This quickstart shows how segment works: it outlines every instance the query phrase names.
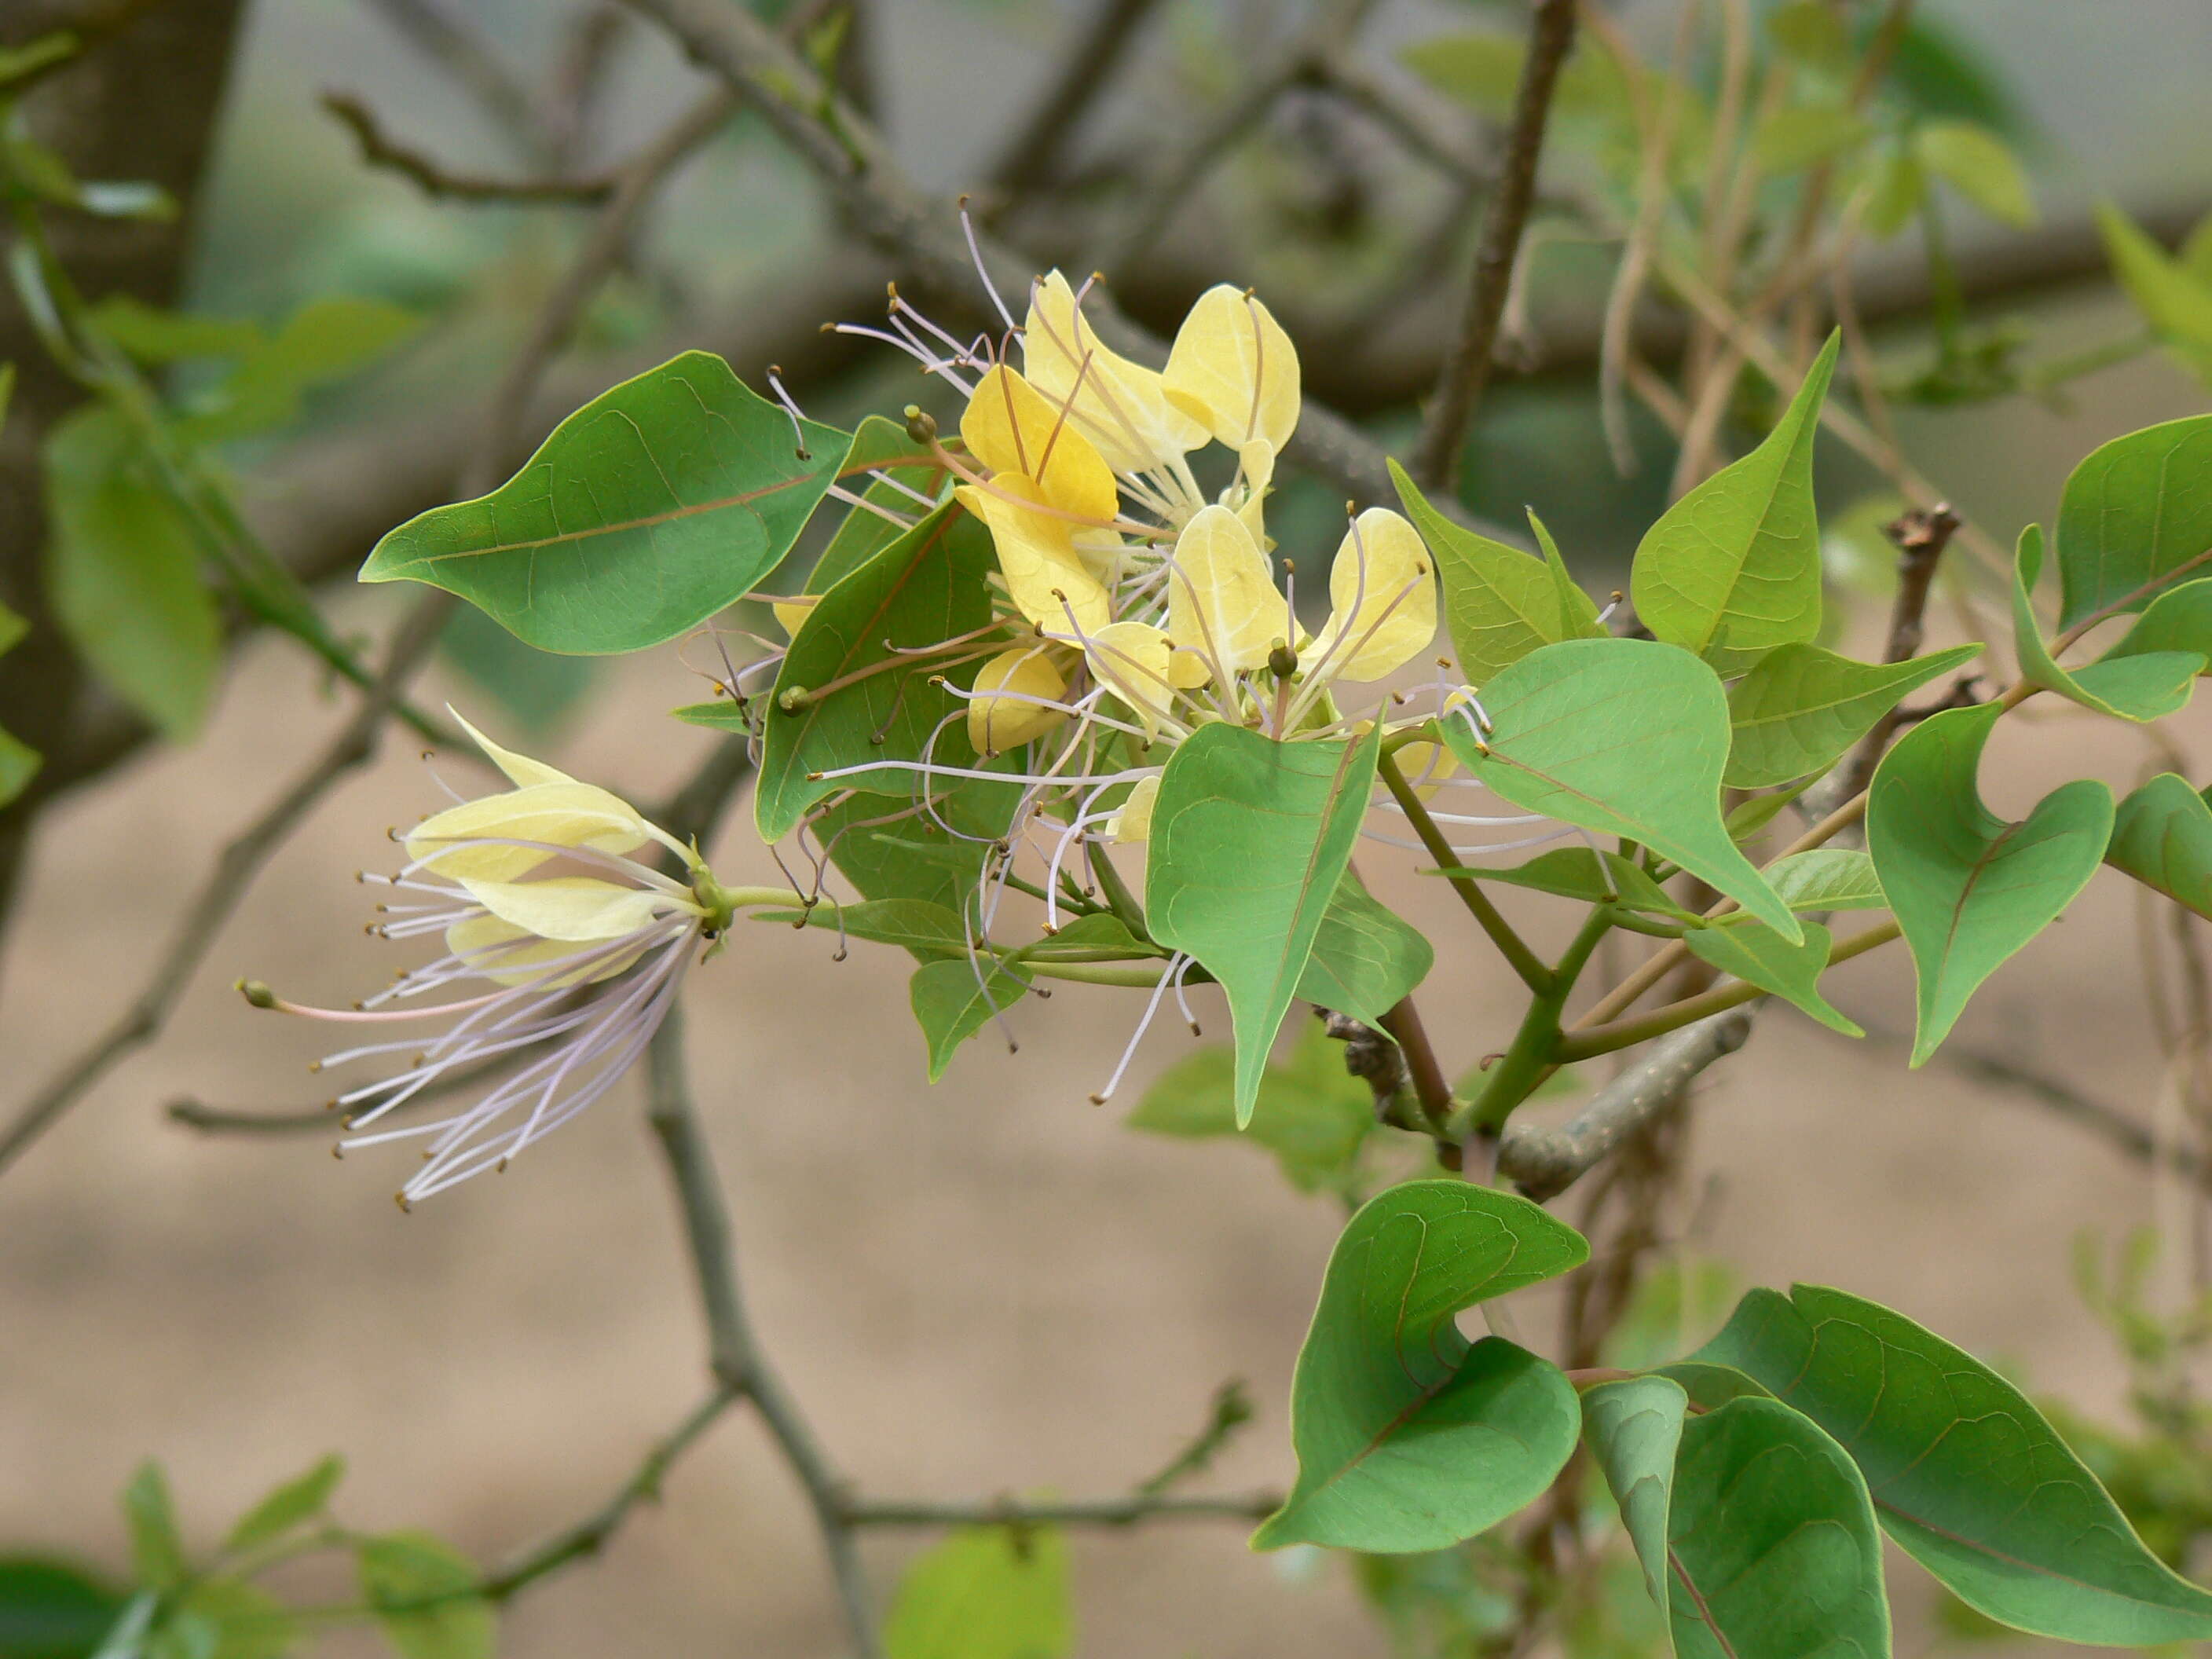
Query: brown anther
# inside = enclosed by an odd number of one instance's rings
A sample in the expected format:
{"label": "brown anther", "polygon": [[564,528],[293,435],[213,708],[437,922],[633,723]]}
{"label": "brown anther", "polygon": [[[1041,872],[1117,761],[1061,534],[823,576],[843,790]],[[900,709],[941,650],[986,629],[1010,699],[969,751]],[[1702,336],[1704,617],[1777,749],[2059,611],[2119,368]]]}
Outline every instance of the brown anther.
{"label": "brown anther", "polygon": [[306,1069],[311,1074],[318,1074],[323,1067],[323,1061],[319,1060],[313,1060],[307,1062]]}
{"label": "brown anther", "polygon": [[1108,1102],[1108,1097],[1101,1093],[1092,1092],[1088,1097],[1091,1103],[1095,1106],[1104,1106]]}

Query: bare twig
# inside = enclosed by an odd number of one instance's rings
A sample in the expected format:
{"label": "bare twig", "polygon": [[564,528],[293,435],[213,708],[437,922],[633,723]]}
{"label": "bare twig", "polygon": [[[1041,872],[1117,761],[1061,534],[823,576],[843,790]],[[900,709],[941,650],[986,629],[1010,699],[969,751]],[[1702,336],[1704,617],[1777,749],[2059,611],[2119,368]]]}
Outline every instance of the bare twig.
{"label": "bare twig", "polygon": [[942,1503],[915,1501],[872,1503],[852,1506],[845,1518],[854,1527],[937,1528],[994,1525],[1082,1525],[1126,1526],[1156,1519],[1226,1519],[1257,1522],[1273,1513],[1282,1504],[1280,1494],[1264,1492],[1221,1497],[1134,1496],[1060,1502],[1021,1502],[1013,1499]]}
{"label": "bare twig", "polygon": [[590,205],[604,202],[616,187],[616,179],[605,173],[573,178],[496,178],[454,171],[388,135],[373,111],[359,97],[336,91],[325,91],[319,100],[325,111],[350,130],[365,164],[400,173],[432,198],[458,201],[507,203],[563,203]]}
{"label": "bare twig", "polygon": [[710,1362],[718,1382],[750,1401],[808,1498],[821,1533],[854,1649],[865,1659],[876,1659],[880,1651],[866,1585],[855,1547],[842,1488],[802,1415],[761,1349],[749,1320],[736,1273],[726,1202],[692,1103],[679,1010],[672,1012],[650,1043],[648,1121],[661,1145],[677,1194],[709,1336]]}
{"label": "bare twig", "polygon": [[252,1135],[285,1135],[330,1130],[334,1121],[332,1114],[324,1107],[290,1111],[247,1110],[215,1107],[191,1097],[171,1101],[165,1111],[171,1121],[208,1133],[234,1133]]}
{"label": "bare twig", "polygon": [[1410,469],[1425,486],[1448,490],[1455,481],[1460,450],[1486,383],[1531,204],[1555,85],[1575,36],[1577,0],[1536,0],[1503,167],[1486,211],[1483,234],[1463,314],[1444,361]]}
{"label": "bare twig", "polygon": [[1152,183],[1128,212],[1100,263],[1109,273],[1133,269],[1146,257],[1182,205],[1220,159],[1265,118],[1284,92],[1310,75],[1313,66],[1340,52],[1372,5],[1374,0],[1324,0],[1310,21],[1259,64],[1235,96],[1198,124],[1194,131],[1173,142],[1170,155],[1144,170]]}
{"label": "bare twig", "polygon": [[271,854],[342,778],[372,757],[380,728],[414,672],[435,643],[453,600],[443,592],[431,592],[416,602],[395,632],[384,666],[339,735],[261,814],[227,845],[137,998],[113,1024],[33,1097],[0,1139],[0,1172],[118,1062],[158,1034],[229,913]]}
{"label": "bare twig", "polygon": [[1705,1068],[1742,1047],[1752,1028],[1752,1010],[1739,1007],[1680,1030],[1656,1043],[1650,1053],[1603,1087],[1573,1121],[1556,1130],[1509,1128],[1499,1144],[1498,1166],[1529,1198],[1543,1201],[1561,1193],[1652,1117],[1678,1103],[1688,1084]]}
{"label": "bare twig", "polygon": [[671,1467],[742,1396],[739,1390],[719,1382],[670,1433],[657,1442],[600,1510],[544,1540],[481,1582],[477,1593],[495,1603],[506,1601],[531,1584],[581,1558],[597,1554],[640,1503],[658,1498],[661,1482]]}
{"label": "bare twig", "polygon": [[1110,88],[1125,53],[1159,0],[1097,0],[1091,16],[1074,38],[1028,117],[1015,130],[987,175],[993,191],[1002,197],[1019,197],[1048,182],[1056,175],[1065,149],[1101,95]]}

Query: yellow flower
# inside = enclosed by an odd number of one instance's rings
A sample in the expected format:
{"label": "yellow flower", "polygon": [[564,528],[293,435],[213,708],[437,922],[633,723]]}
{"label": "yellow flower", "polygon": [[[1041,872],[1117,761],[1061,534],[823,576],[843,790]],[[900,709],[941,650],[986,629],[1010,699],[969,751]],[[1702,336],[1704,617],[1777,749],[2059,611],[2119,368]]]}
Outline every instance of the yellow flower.
{"label": "yellow flower", "polygon": [[1178,651],[1190,653],[1209,678],[1255,669],[1266,664],[1273,643],[1289,635],[1288,605],[1275,588],[1270,562],[1243,519],[1225,507],[1211,505],[1192,518],[1176,544],[1169,580],[1168,632]]}
{"label": "yellow flower", "polygon": [[1383,678],[1413,659],[1434,639],[1438,615],[1432,558],[1412,524],[1396,513],[1378,507],[1358,514],[1339,546],[1329,575],[1333,614],[1322,631],[1319,669],[1328,678],[1365,682]]}
{"label": "yellow flower", "polygon": [[1298,420],[1300,395],[1299,365],[1290,337],[1256,297],[1225,285],[1218,285],[1200,296],[1179,328],[1163,379],[1169,400],[1201,422],[1214,439],[1242,453],[1247,445],[1264,443],[1271,455],[1286,444]]}
{"label": "yellow flower", "polygon": [[1184,455],[1206,443],[1206,426],[1170,398],[1161,374],[1123,359],[1097,339],[1065,277],[1054,270],[1035,284],[1023,331],[1024,363],[1030,380],[1080,429],[1115,471],[1129,476],[1182,466]]}

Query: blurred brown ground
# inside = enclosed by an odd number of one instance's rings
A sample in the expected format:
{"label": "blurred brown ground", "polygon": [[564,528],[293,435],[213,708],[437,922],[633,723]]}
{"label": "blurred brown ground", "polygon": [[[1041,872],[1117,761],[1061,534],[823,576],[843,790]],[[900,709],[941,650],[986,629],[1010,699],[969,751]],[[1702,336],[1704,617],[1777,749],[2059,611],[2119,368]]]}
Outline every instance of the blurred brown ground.
{"label": "blurred brown ground", "polygon": [[[259,1491],[331,1449],[351,1462],[342,1513],[362,1528],[426,1525],[489,1561],[593,1508],[699,1391],[702,1341],[661,1172],[629,1090],[517,1164],[402,1216],[390,1200],[404,1153],[331,1162],[323,1139],[204,1139],[164,1121],[170,1097],[292,1108],[318,1092],[301,1071],[320,1033],[249,1011],[227,986],[248,971],[311,1000],[350,998],[391,970],[402,949],[361,936],[367,901],[349,872],[388,856],[380,832],[438,799],[407,744],[395,741],[276,860],[217,945],[164,1042],[114,1073],[0,1183],[0,1540],[121,1559],[114,1494],[142,1455],[166,1461],[195,1537],[208,1540]],[[1130,996],[1073,986],[1023,1012],[1020,1054],[980,1040],[928,1088],[896,952],[864,949],[836,964],[829,937],[757,927],[693,981],[692,1042],[759,1325],[834,1457],[873,1496],[1110,1493],[1159,1463],[1199,1423],[1218,1382],[1247,1377],[1261,1410],[1209,1484],[1272,1485],[1290,1473],[1283,1418],[1291,1364],[1338,1218],[1243,1148],[1163,1142],[1122,1130],[1120,1112],[1188,1041],[1161,1023],[1121,1102],[1090,1107],[1137,1010]],[[1696,1163],[1713,1188],[1699,1244],[1759,1282],[1830,1281],[1885,1300],[2094,1411],[2118,1405],[2118,1364],[2067,1286],[2068,1241],[2079,1228],[2124,1229],[2153,1213],[2146,1173],[2043,1111],[1778,1012],[1703,1091]],[[0,1068],[11,1101],[96,1030],[155,952],[213,849],[311,752],[337,717],[295,656],[265,646],[251,653],[203,748],[146,763],[58,814],[43,842],[0,1006]],[[742,1413],[726,1419],[608,1550],[517,1603],[504,1650],[537,1659],[641,1652],[813,1656],[839,1651],[817,1547],[791,1483]],[[1293,1583],[1229,1526],[1196,1523],[1080,1539],[1076,1555],[1084,1654],[1254,1659],[1384,1651],[1338,1571]],[[2141,1115],[2152,1110],[2158,1064],[2139,1006],[2128,889],[2107,873],[2065,922],[1996,977],[1966,1018],[1961,1041],[2002,1049]],[[696,736],[656,717],[693,690],[669,653],[629,664],[560,757],[580,772],[650,800],[686,768]],[[2008,733],[1992,759],[1994,805],[2013,813],[2075,769],[2125,783],[2139,763],[2131,745],[2063,718]],[[1427,1008],[1453,1068],[1503,1042],[1504,989],[1474,953],[1446,907]],[[1910,1024],[1910,971],[1893,951],[1845,969],[1837,1000],[1894,1031]],[[773,878],[741,826],[719,850],[725,878]],[[1370,878],[1403,908],[1437,893],[1370,854]],[[871,1538],[869,1565],[886,1589],[915,1538]],[[1551,1328],[1540,1299],[1518,1314],[1532,1336]]]}

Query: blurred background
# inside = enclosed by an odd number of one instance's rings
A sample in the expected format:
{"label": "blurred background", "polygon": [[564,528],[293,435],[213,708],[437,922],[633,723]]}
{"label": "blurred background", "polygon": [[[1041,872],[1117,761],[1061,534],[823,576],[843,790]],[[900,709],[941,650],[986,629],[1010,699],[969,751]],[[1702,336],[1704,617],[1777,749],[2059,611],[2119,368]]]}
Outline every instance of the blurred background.
{"label": "blurred background", "polygon": [[[380,983],[403,948],[362,936],[385,830],[443,801],[398,732],[319,804],[215,933],[160,1037],[106,1073],[0,1179],[0,1552],[62,1558],[106,1579],[125,1574],[118,1492],[148,1456],[167,1466],[188,1536],[209,1539],[277,1480],[330,1451],[348,1461],[341,1510],[363,1528],[420,1526],[478,1559],[500,1559],[601,1501],[696,1395],[703,1363],[693,1290],[635,1089],[617,1095],[505,1176],[400,1215],[374,1152],[333,1164],[324,1135],[214,1133],[175,1121],[173,1102],[289,1114],[316,1104],[315,1034],[256,1015],[228,988],[242,974],[330,1004]],[[763,1335],[828,1449],[872,1498],[1121,1492],[1205,1421],[1218,1387],[1240,1377],[1257,1417],[1221,1455],[1208,1486],[1277,1486],[1287,1474],[1289,1371],[1341,1211],[1244,1147],[1133,1133],[1142,1086],[1191,1047],[1164,1021],[1104,1108],[1090,1105],[1136,1012],[1129,998],[1070,986],[1024,1010],[1019,1054],[980,1041],[924,1084],[904,962],[757,927],[698,976],[688,1000],[703,1107]],[[199,81],[204,168],[162,180],[189,207],[167,251],[86,245],[149,301],[276,329],[333,295],[375,301],[404,317],[391,342],[216,453],[247,516],[352,640],[380,636],[399,605],[345,579],[381,531],[455,493],[459,458],[507,358],[587,232],[573,205],[437,196],[386,166],[319,101],[359,99],[386,137],[459,176],[587,175],[634,152],[703,85],[647,24],[608,11],[510,0],[191,0],[141,5],[94,52],[148,52]],[[1954,1051],[1918,1073],[1894,1036],[1910,1030],[1911,971],[1877,952],[1839,972],[1833,999],[1875,1034],[1857,1046],[1780,1009],[1708,1078],[1641,1316],[1686,1329],[1728,1304],[1713,1286],[1840,1283],[1943,1332],[2112,1434],[2115,1460],[2148,1445],[2144,1334],[2119,1335],[2073,1285],[2077,1237],[2185,1238],[2203,1196],[2112,1125],[2161,1150],[2195,1145],[2146,1008],[2141,920],[2111,876],[1975,1004]],[[2201,0],[2142,0],[2121,10],[2028,0],[1924,0],[1911,97],[2002,133],[2032,181],[2031,226],[1946,200],[1961,318],[1939,324],[1923,228],[1869,243],[1855,268],[1902,448],[1972,523],[2007,545],[2097,443],[2160,419],[2202,411],[2205,388],[2112,282],[2092,204],[2117,203],[2169,245],[2212,207],[2212,21]],[[19,802],[0,965],[0,1113],[97,1039],[165,950],[210,860],[345,723],[349,701],[295,641],[246,635],[227,657],[188,741],[123,743]],[[1413,427],[1472,240],[1458,185],[1411,164],[1376,121],[1291,86],[1231,147],[1135,269],[1109,272],[1131,310],[1168,324],[1217,280],[1256,284],[1300,339],[1310,392],[1395,444]],[[844,236],[809,175],[742,116],[681,171],[556,365],[529,419],[532,435],[619,376],[690,344],[722,351],[750,381],[781,363],[809,414],[846,422],[916,395],[911,366],[817,326],[873,319],[889,267]],[[597,1559],[519,1597],[502,1647],[534,1659],[629,1652],[796,1655],[842,1651],[818,1544],[799,1494],[742,1410],[676,1469]],[[1643,526],[1666,504],[1673,442],[1639,413],[1624,473],[1601,422],[1592,343],[1619,243],[1593,235],[1572,198],[1612,189],[1602,143],[1549,157],[1510,362],[1483,406],[1464,490],[1477,512],[1543,514],[1593,590],[1616,586]],[[1209,1659],[1394,1654],[1342,1564],[1249,1552],[1218,1521],[1082,1534],[1073,1541],[1079,1652]],[[836,46],[902,164],[948,200],[1000,168],[1097,0],[873,0]],[[503,739],[651,801],[687,775],[708,735],[662,717],[706,694],[698,653],[671,647],[616,663],[550,658],[465,611],[421,686]],[[1094,202],[1139,186],[1162,131],[1229,98],[1310,15],[1272,0],[1170,0],[1140,14],[1111,88],[1014,228],[1043,258],[1094,258]],[[1478,153],[1497,111],[1419,71],[1419,46],[1468,31],[1519,31],[1518,5],[1384,3],[1360,23],[1355,58]],[[1845,638],[1878,650],[1887,553],[1874,527],[1902,503],[1862,459],[1822,454],[1821,495]],[[2057,715],[1993,750],[1992,805],[2016,816],[2052,783],[2176,763]],[[1502,1046],[1516,1004],[1449,917],[1440,927],[1429,1019],[1455,1073]],[[68,77],[55,73],[26,100],[31,126],[90,178],[129,153]],[[0,726],[58,733],[97,694],[0,658]],[[3,453],[19,540],[40,512],[38,421],[28,368]],[[2145,1497],[2179,1551],[2212,1522],[2211,1463]],[[98,9],[23,0],[0,13],[0,46]],[[1664,53],[1674,0],[1622,0],[1613,13],[1637,42]],[[775,878],[768,854],[734,828],[711,850],[726,880]],[[1270,522],[1287,544],[1341,498],[1301,481]],[[2179,1243],[2151,1271],[2148,1295],[2173,1310],[2193,1284]],[[2212,755],[2203,710],[2167,724],[2193,778]],[[1367,872],[1394,907],[1428,906],[1411,866]],[[884,1584],[921,1540],[889,1533],[864,1541]],[[1908,1567],[1895,1575],[1934,1641],[1948,1630]],[[38,352],[25,318],[0,319],[6,353]],[[166,384],[187,404],[210,371],[185,362]],[[1540,1333],[1559,1310],[1537,1292],[1516,1305]],[[70,134],[109,131],[107,155],[70,155]],[[318,1651],[376,1651],[375,1638],[334,1632]]]}

